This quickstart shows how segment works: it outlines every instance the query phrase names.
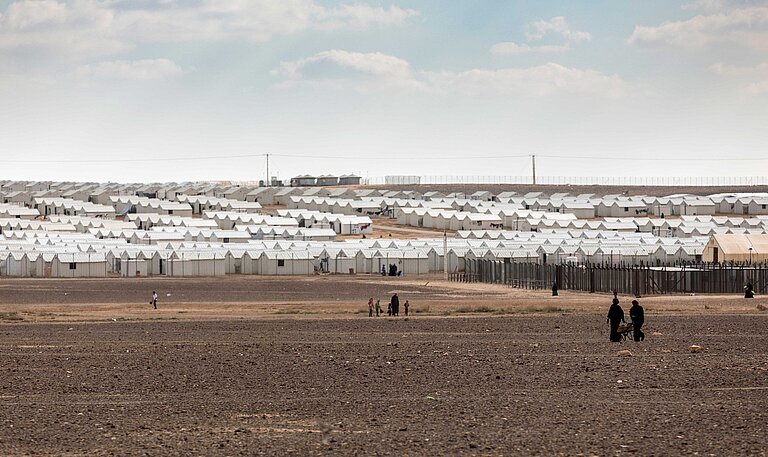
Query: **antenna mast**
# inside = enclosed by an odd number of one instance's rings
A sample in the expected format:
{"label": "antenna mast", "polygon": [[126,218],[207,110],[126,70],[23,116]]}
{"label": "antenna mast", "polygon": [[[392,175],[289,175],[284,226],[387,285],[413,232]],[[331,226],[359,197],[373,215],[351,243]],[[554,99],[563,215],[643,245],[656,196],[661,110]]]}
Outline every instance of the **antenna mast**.
{"label": "antenna mast", "polygon": [[265,187],[270,187],[271,182],[270,178],[269,167],[269,153],[267,153],[266,156],[266,176]]}

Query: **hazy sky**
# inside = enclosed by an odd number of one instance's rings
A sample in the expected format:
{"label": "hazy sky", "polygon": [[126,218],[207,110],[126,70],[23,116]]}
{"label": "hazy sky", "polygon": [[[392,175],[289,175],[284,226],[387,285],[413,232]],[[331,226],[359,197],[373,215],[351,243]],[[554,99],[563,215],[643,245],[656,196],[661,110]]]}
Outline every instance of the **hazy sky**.
{"label": "hazy sky", "polygon": [[[271,153],[272,172],[284,178],[303,173],[358,173],[368,177],[390,174],[445,175],[529,175],[531,154],[537,154],[539,175],[625,176],[768,175],[768,0],[391,0],[72,0],[0,1],[0,179],[50,179],[139,181],[205,179],[257,180],[265,176],[265,160],[260,154]],[[218,160],[159,160],[227,156]]]}

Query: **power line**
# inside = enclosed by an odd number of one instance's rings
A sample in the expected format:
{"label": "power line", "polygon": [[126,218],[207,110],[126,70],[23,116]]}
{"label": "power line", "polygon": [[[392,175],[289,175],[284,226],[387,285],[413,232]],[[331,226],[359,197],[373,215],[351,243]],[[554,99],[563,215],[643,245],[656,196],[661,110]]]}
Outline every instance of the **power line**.
{"label": "power line", "polygon": [[[86,163],[133,163],[211,160],[251,158],[277,157],[288,158],[307,158],[337,160],[348,160],[352,161],[365,160],[371,160],[375,161],[384,160],[396,160],[400,161],[413,160],[436,160],[432,157],[394,157],[390,156],[382,157],[358,157],[325,155],[260,153],[258,154],[249,154],[206,156],[173,157],[165,158],[149,158],[101,159],[21,159],[3,160],[3,163],[38,164]],[[526,158],[531,155],[507,155],[503,156],[468,156],[440,157],[439,160],[464,160],[487,159]]]}
{"label": "power line", "polygon": [[178,157],[164,158],[123,159],[43,159],[31,160],[15,159],[9,160],[3,159],[2,163],[35,163],[39,164],[54,163],[133,163],[156,162],[183,161],[208,160],[250,158],[264,157],[267,154],[243,154],[241,155],[205,156]]}
{"label": "power line", "polygon": [[358,157],[323,155],[312,155],[290,154],[269,154],[273,156],[289,158],[310,158],[327,159],[350,160],[354,161],[359,160],[396,160],[400,161],[405,160],[465,160],[490,159],[530,158],[530,154],[518,155],[506,155],[484,156],[473,155],[453,156],[430,157],[398,156]]}
{"label": "power line", "polygon": [[670,162],[689,161],[693,160],[697,161],[720,162],[747,161],[768,161],[768,157],[754,158],[749,158],[745,157],[739,158],[735,158],[731,157],[727,158],[705,158],[707,157],[685,158],[661,157],[662,158],[639,157],[621,157],[611,156],[607,157],[593,156],[576,156],[554,155],[545,155],[535,154],[539,157],[554,159],[563,159],[612,161],[643,161],[666,162]]}

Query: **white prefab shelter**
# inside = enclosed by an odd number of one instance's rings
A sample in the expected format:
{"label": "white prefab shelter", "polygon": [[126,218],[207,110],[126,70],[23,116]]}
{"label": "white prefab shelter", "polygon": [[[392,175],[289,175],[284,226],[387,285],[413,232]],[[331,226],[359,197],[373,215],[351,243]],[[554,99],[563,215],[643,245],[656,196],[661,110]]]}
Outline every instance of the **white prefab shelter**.
{"label": "white prefab shelter", "polygon": [[344,250],[337,248],[326,248],[319,256],[320,270],[323,272],[338,274],[347,274],[356,272],[357,264],[356,253],[349,253]]}
{"label": "white prefab shelter", "polygon": [[451,247],[448,252],[448,256],[447,260],[449,273],[461,272],[465,271],[465,256],[469,249],[470,248]]}
{"label": "white prefab shelter", "polygon": [[222,253],[201,251],[193,252],[176,252],[167,260],[167,276],[184,276],[188,277],[205,276],[224,276],[226,273],[226,254]]}
{"label": "white prefab shelter", "polygon": [[444,267],[444,256],[443,247],[436,248],[434,247],[429,250],[427,254],[428,258],[428,266],[430,272],[442,272]]}
{"label": "white prefab shelter", "polygon": [[311,275],[314,271],[313,256],[307,251],[264,251],[258,259],[258,264],[259,274],[264,275]]}
{"label": "white prefab shelter", "polygon": [[[20,251],[18,252],[10,252],[5,261],[6,263],[5,275],[19,277],[44,277],[46,270],[46,263],[41,253],[37,252],[29,252],[25,253]],[[50,268],[50,260],[48,265]]]}
{"label": "white prefab shelter", "polygon": [[380,249],[374,254],[373,263],[376,267],[373,272],[381,272],[383,267],[385,272],[389,274],[389,265],[396,265],[398,272],[402,272],[404,275],[415,274],[424,274],[429,272],[429,258],[426,251],[422,249],[411,249],[407,250],[393,249]]}
{"label": "white prefab shelter", "polygon": [[590,219],[595,217],[596,213],[596,209],[594,205],[590,203],[568,202],[563,202],[559,209],[561,213],[568,214],[574,214],[577,218],[582,219]]}
{"label": "white prefab shelter", "polygon": [[380,273],[380,268],[378,262],[375,258],[377,251],[374,249],[360,249],[355,255],[355,272],[361,274]]}
{"label": "white prefab shelter", "polygon": [[262,251],[254,250],[246,250],[242,257],[241,264],[241,274],[254,275],[259,274],[260,262],[259,264]]}
{"label": "white prefab shelter", "polygon": [[139,277],[148,276],[150,269],[151,261],[147,259],[139,259],[135,258],[131,259],[124,259],[120,258],[120,275],[124,277]]}
{"label": "white prefab shelter", "polygon": [[56,255],[53,259],[51,265],[51,276],[57,278],[107,277],[107,263],[105,254],[101,253],[71,253],[62,253]]}

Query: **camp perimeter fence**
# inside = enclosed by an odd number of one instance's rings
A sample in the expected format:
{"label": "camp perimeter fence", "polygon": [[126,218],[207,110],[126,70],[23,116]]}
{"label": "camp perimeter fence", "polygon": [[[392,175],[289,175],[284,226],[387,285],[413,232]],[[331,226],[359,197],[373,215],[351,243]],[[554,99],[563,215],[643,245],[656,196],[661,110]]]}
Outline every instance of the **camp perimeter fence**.
{"label": "camp perimeter fence", "polygon": [[718,294],[735,294],[744,293],[744,286],[751,282],[757,294],[768,293],[768,264],[752,265],[697,264],[670,266],[640,266],[573,264],[542,264],[466,259],[464,272],[450,274],[450,279],[454,281],[499,284],[525,289],[551,289],[554,283],[561,290],[570,290],[607,293],[615,290],[622,294],[641,295],[704,293]]}
{"label": "camp perimeter fence", "polygon": [[[749,186],[768,185],[768,176],[706,176],[672,177],[665,176],[655,177],[632,176],[536,176],[536,185],[594,185],[617,186],[652,186],[669,187],[680,186],[703,187],[736,186]],[[432,185],[455,184],[506,184],[533,185],[533,179],[531,175],[523,176],[459,175],[443,175],[415,176],[395,175],[380,177],[368,177],[363,180],[364,184],[373,185]]]}

